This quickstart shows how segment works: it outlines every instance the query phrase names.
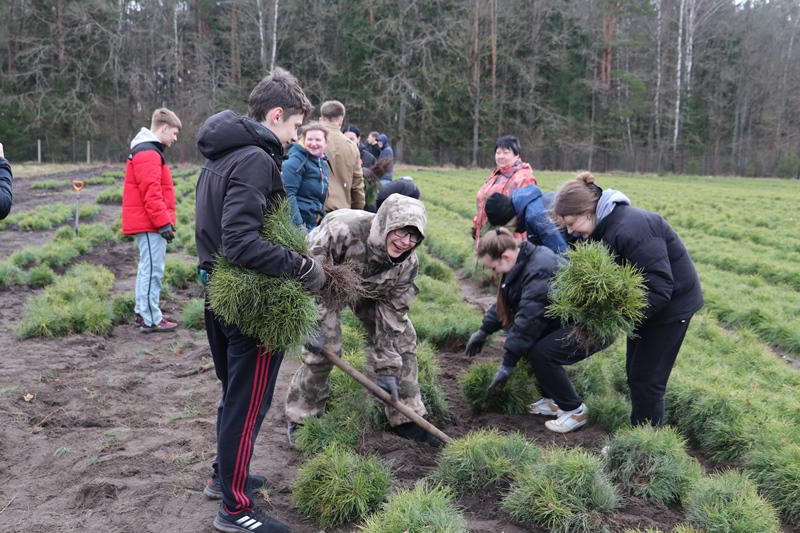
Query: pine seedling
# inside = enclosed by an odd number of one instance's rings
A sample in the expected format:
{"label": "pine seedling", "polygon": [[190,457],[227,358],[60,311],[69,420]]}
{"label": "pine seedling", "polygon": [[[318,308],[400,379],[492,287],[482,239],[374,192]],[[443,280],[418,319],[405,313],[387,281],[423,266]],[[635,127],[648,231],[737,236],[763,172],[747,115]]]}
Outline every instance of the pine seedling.
{"label": "pine seedling", "polygon": [[298,470],[298,476],[293,487],[291,497],[299,513],[308,518],[324,529],[337,527],[347,522],[361,519],[378,508],[381,503],[385,501],[392,484],[392,475],[388,468],[376,456],[361,456],[341,446],[333,444],[326,448],[324,452],[316,456]]}
{"label": "pine seedling", "polygon": [[800,445],[793,443],[782,443],[775,447],[760,446],[751,452],[746,458],[745,467],[752,472],[761,492],[765,495],[775,504],[786,519],[792,523],[800,522]]}
{"label": "pine seedling", "polygon": [[615,262],[615,257],[603,242],[590,242],[576,247],[564,253],[569,262],[557,272],[552,281],[549,304],[545,315],[560,320],[563,326],[573,322],[577,325],[567,337],[581,349],[588,350],[595,345],[610,343],[618,336],[633,337],[636,325],[644,319],[643,311],[647,305],[647,292],[641,270],[628,263],[620,265]]}
{"label": "pine seedling", "polygon": [[[218,254],[215,269],[207,287],[209,307],[227,322],[235,325],[246,335],[259,339],[267,350],[288,350],[300,346],[315,329],[317,321],[317,311],[312,297],[295,278],[268,276],[247,268],[231,264],[222,254]],[[299,253],[307,253],[304,237],[291,222],[290,202],[284,198],[273,204],[265,219],[262,235],[265,239]]]}
{"label": "pine seedling", "polygon": [[521,414],[527,412],[527,407],[536,397],[535,379],[524,370],[526,363],[520,362],[503,389],[498,388],[493,395],[488,396],[486,392],[497,369],[497,365],[489,362],[472,364],[468,372],[459,379],[460,390],[466,402],[474,409],[478,411],[485,411],[492,410],[510,414]]}
{"label": "pine seedling", "polygon": [[119,324],[131,321],[135,314],[135,295],[132,293],[128,293],[124,294],[118,294],[113,297],[111,307],[113,322]]}
{"label": "pine seedling", "polygon": [[422,402],[426,406],[428,419],[436,426],[449,421],[448,406],[440,377],[442,372],[435,355],[435,351],[429,342],[423,341],[417,345],[418,380]]}
{"label": "pine seedling", "polygon": [[0,286],[6,287],[10,287],[18,285],[24,285],[26,280],[25,272],[18,266],[14,262],[14,255],[10,259],[0,262]]}
{"label": "pine seedling", "polygon": [[514,519],[522,523],[540,525],[554,532],[603,531],[604,516],[618,505],[618,496],[614,487],[604,475],[601,460],[596,456],[580,448],[553,448],[545,452],[539,460],[529,463],[501,503],[502,508]]}
{"label": "pine seedling", "polygon": [[28,271],[28,284],[33,288],[41,288],[55,282],[56,276],[55,272],[47,265],[40,264]]}
{"label": "pine seedling", "polygon": [[181,316],[181,326],[191,329],[204,330],[204,310],[205,303],[203,299],[199,298],[195,298],[188,301],[184,306]]}
{"label": "pine seedling", "polygon": [[744,473],[733,470],[726,470],[700,479],[688,494],[684,507],[686,511],[688,520],[710,532],[743,533],[779,533],[781,529],[776,509],[759,495],[755,483]]}
{"label": "pine seedling", "polygon": [[416,532],[445,533],[465,533],[469,531],[467,523],[454,503],[451,488],[442,485],[430,486],[425,481],[418,481],[412,490],[403,490],[392,496],[390,500],[382,505],[380,511],[369,516],[359,528],[361,532],[376,533],[393,533]]}
{"label": "pine seedling", "polygon": [[672,427],[656,428],[648,425],[618,430],[608,441],[604,448],[605,468],[611,479],[619,484],[623,490],[632,495],[658,501],[667,505],[677,505],[682,501],[690,486],[698,480],[702,474],[702,466],[686,452],[686,440]]}
{"label": "pine seedling", "polygon": [[459,494],[474,493],[490,485],[497,484],[506,479],[513,480],[517,472],[521,472],[526,464],[537,460],[542,455],[542,450],[518,433],[504,435],[495,429],[482,429],[472,432],[448,444],[439,454],[437,468],[430,476],[433,481],[452,487]]}

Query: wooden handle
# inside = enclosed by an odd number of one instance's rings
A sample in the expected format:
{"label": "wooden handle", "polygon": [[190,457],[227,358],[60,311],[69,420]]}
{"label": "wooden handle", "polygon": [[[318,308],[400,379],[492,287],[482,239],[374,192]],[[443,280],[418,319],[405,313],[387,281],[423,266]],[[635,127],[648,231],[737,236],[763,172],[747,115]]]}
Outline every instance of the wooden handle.
{"label": "wooden handle", "polygon": [[405,416],[421,427],[428,433],[442,441],[448,443],[453,439],[447,435],[402,403],[392,401],[390,394],[370,380],[360,372],[348,363],[325,348],[322,348],[320,353],[332,363],[361,384],[376,396],[392,407],[399,411]]}

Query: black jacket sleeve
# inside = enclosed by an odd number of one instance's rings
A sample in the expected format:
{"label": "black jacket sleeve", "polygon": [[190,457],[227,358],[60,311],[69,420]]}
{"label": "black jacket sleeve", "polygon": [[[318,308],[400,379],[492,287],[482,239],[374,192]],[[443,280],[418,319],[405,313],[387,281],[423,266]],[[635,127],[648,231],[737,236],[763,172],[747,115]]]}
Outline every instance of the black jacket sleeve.
{"label": "black jacket sleeve", "polygon": [[0,219],[6,218],[10,212],[12,203],[12,186],[13,178],[10,165],[7,159],[0,157]]}
{"label": "black jacket sleeve", "polygon": [[538,268],[526,270],[523,275],[520,299],[504,345],[506,352],[503,363],[505,366],[514,367],[523,356],[532,349],[534,344],[540,339],[549,321],[544,315],[548,304],[549,282],[553,272]]}
{"label": "black jacket sleeve", "polygon": [[[254,151],[241,160],[229,177],[222,213],[222,248],[224,256],[232,263],[272,276],[289,276],[296,275],[303,259],[296,253],[265,240],[260,236],[264,218],[268,208],[268,199],[275,195],[285,195],[280,173],[276,164],[266,152]],[[262,191],[265,178],[270,182],[270,191],[265,195]],[[269,176],[263,176],[267,168]]]}

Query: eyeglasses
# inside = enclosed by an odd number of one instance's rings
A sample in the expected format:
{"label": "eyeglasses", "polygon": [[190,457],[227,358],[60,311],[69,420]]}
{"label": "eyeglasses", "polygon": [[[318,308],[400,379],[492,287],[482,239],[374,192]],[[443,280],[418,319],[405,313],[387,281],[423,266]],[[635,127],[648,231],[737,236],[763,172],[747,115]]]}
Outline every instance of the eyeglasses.
{"label": "eyeglasses", "polygon": [[418,243],[422,240],[422,236],[415,232],[402,229],[393,230],[396,237],[402,240],[408,237],[410,242],[414,244]]}

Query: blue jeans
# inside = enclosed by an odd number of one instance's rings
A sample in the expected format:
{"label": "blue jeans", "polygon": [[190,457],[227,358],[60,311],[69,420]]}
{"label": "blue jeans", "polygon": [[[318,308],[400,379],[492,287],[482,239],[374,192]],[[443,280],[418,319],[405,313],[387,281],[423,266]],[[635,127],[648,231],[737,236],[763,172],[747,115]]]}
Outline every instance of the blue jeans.
{"label": "blue jeans", "polygon": [[162,319],[162,313],[159,306],[160,300],[160,293],[164,274],[167,242],[158,232],[136,234],[140,255],[135,288],[135,312],[142,317],[146,325],[158,325]]}

